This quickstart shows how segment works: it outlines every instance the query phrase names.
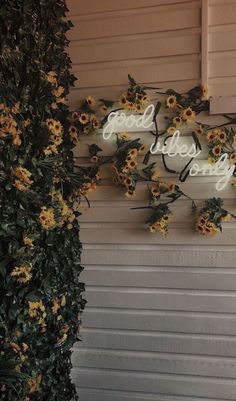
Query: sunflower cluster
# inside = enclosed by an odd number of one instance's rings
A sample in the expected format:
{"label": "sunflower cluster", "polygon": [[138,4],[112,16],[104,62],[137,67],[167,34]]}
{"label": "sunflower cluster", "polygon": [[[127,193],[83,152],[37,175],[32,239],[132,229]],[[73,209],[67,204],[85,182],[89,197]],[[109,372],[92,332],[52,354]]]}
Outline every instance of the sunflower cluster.
{"label": "sunflower cluster", "polygon": [[165,214],[161,217],[157,219],[159,220],[154,221],[152,224],[150,222],[148,228],[150,233],[154,233],[158,232],[162,235],[164,236],[168,235],[168,224],[170,220],[170,214]]}
{"label": "sunflower cluster", "polygon": [[194,122],[197,114],[204,110],[208,110],[209,104],[207,100],[207,88],[201,85],[196,87],[192,89],[186,93],[181,94],[172,89],[166,91],[167,98],[165,102],[166,108],[173,113],[174,113],[174,117],[166,117],[168,124],[166,131],[168,135],[172,135],[179,127],[185,126],[189,123]]}
{"label": "sunflower cluster", "polygon": [[43,73],[43,77],[51,86],[50,90],[51,92],[52,100],[51,105],[50,105],[52,110],[57,110],[60,105],[65,104],[66,104],[66,100],[64,95],[64,91],[65,89],[63,86],[59,85],[58,84],[58,77],[56,72],[54,71],[49,71],[48,73],[44,74]]}
{"label": "sunflower cluster", "polygon": [[28,263],[23,265],[14,267],[14,268],[11,273],[11,276],[16,278],[18,282],[24,284],[30,281],[32,277],[32,263]]}
{"label": "sunflower cluster", "polygon": [[55,217],[54,210],[52,207],[46,208],[48,207],[43,206],[39,215],[39,221],[43,229],[48,230],[53,228],[56,227],[57,223]]}
{"label": "sunflower cluster", "polygon": [[129,84],[130,84],[127,90],[121,94],[119,101],[120,105],[124,110],[137,112],[138,113],[143,113],[145,109],[150,101],[150,100],[146,92],[142,86],[138,85],[134,79],[130,76],[127,76],[129,77]]}
{"label": "sunflower cluster", "polygon": [[213,236],[217,234],[222,231],[222,222],[226,221],[230,221],[232,216],[227,210],[223,209],[223,203],[222,199],[218,198],[213,198],[205,201],[205,206],[199,211],[196,222],[196,230],[199,234],[207,236]]}
{"label": "sunflower cluster", "polygon": [[44,153],[46,156],[59,153],[58,152],[58,147],[63,141],[63,128],[61,123],[57,120],[51,118],[46,120],[46,127],[48,128],[49,132],[49,142],[50,144],[44,149]]}
{"label": "sunflower cluster", "polygon": [[36,319],[36,321],[39,327],[40,327],[40,330],[43,334],[46,330],[46,323],[45,319],[47,315],[46,311],[45,306],[41,300],[37,301],[28,301],[28,314],[31,319]]}
{"label": "sunflower cluster", "polygon": [[141,143],[139,139],[132,140],[125,132],[119,136],[117,136],[117,140],[116,142],[117,146],[117,150],[113,156],[111,166],[113,174],[113,181],[116,185],[120,185],[126,188],[125,197],[131,198],[135,196],[135,190],[137,182],[140,178],[140,174],[138,170],[138,156],[142,154],[145,149],[145,145]]}
{"label": "sunflower cluster", "polygon": [[81,105],[78,111],[72,112],[70,116],[70,124],[69,131],[71,139],[74,143],[78,143],[78,136],[82,134],[88,135],[95,133],[99,129],[100,125],[100,121],[96,114],[97,103],[95,99],[89,96]]}
{"label": "sunflower cluster", "polygon": [[207,142],[209,152],[208,159],[208,163],[213,164],[218,160],[222,154],[228,154],[229,160],[231,164],[236,164],[236,153],[235,149],[236,141],[236,133],[234,129],[225,127],[216,128],[212,128],[207,125],[201,124],[195,132],[198,134],[203,134]]}
{"label": "sunflower cluster", "polygon": [[16,189],[20,191],[24,191],[28,190],[33,183],[33,179],[32,181],[30,178],[32,175],[32,173],[24,167],[19,166],[12,169],[12,178],[14,183],[13,184]]}
{"label": "sunflower cluster", "polygon": [[22,142],[20,124],[23,121],[16,121],[20,119],[19,113],[20,115],[20,104],[21,103],[17,102],[11,107],[7,107],[5,103],[0,103],[0,140],[11,140],[13,145],[16,146],[20,146]]}
{"label": "sunflower cluster", "polygon": [[51,195],[53,201],[55,205],[55,208],[54,217],[57,213],[57,225],[61,228],[64,224],[68,224],[67,225],[68,230],[73,228],[72,222],[73,223],[76,217],[75,212],[72,205],[69,204],[63,197],[62,193],[58,190],[52,190]]}
{"label": "sunflower cluster", "polygon": [[167,196],[171,196],[173,194],[178,190],[178,185],[177,187],[174,183],[170,182],[157,181],[155,184],[150,187],[149,192],[149,202],[151,205],[155,204],[158,199],[163,195]]}

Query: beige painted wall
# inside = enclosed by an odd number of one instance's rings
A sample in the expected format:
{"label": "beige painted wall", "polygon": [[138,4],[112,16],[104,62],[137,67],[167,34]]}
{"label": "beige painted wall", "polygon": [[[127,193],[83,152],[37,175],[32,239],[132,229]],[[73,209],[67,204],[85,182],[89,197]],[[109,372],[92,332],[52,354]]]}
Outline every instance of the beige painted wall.
{"label": "beige painted wall", "polygon": [[[191,228],[189,202],[179,201],[174,208],[176,218],[172,224],[168,240],[156,235],[150,235],[142,228],[146,213],[130,211],[130,207],[144,204],[145,188],[141,186],[135,199],[129,202],[124,197],[121,190],[111,185],[108,172],[105,168],[101,188],[90,196],[92,209],[81,217],[81,236],[84,246],[83,261],[86,267],[83,278],[87,285],[88,306],[83,316],[84,326],[81,332],[82,342],[75,347],[73,376],[78,386],[81,401],[213,401],[236,400],[236,336],[236,316],[235,223],[225,223],[224,233],[218,237],[206,239],[196,235]],[[73,69],[79,80],[70,97],[71,108],[77,107],[82,96],[90,95],[114,98],[126,87],[127,73],[133,75],[139,82],[184,90],[189,89],[201,81],[201,1],[167,0],[69,0],[70,16],[76,27],[70,33],[71,44],[70,51],[73,62]],[[211,95],[236,95],[236,1],[209,0],[209,30],[208,77]],[[218,195],[214,188],[215,176],[191,178],[182,186],[186,192],[198,200]],[[235,211],[235,193],[229,185],[223,195],[230,210]],[[79,145],[75,155],[82,164],[87,162],[86,147]],[[99,140],[106,156],[111,152],[113,144],[104,143],[100,134]],[[140,133],[141,137],[147,142],[147,133]],[[163,113],[158,124],[163,125]],[[182,135],[186,136],[190,133],[183,130]],[[95,138],[86,138],[87,143]]]}

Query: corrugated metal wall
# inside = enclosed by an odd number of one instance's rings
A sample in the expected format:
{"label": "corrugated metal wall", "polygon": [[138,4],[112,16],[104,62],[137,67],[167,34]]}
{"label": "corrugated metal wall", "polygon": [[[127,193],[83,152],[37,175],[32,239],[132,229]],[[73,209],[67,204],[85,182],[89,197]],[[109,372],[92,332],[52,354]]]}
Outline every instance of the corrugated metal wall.
{"label": "corrugated metal wall", "polygon": [[[188,201],[180,201],[174,206],[175,220],[171,225],[170,235],[166,240],[158,235],[151,235],[141,226],[146,214],[142,211],[130,211],[130,207],[144,204],[145,188],[141,186],[135,200],[127,201],[120,189],[112,186],[106,168],[103,173],[102,185],[91,197],[91,210],[83,215],[81,221],[81,237],[84,244],[83,261],[86,267],[83,279],[87,284],[88,305],[83,316],[84,327],[81,332],[82,342],[75,347],[73,376],[77,384],[81,401],[215,401],[236,400],[236,270],[235,223],[225,223],[224,234],[208,240],[193,233]],[[140,82],[184,90],[192,87],[201,80],[200,64],[201,24],[201,2],[177,0],[98,0],[91,2],[83,0],[69,0],[70,13],[75,26],[70,35],[72,41],[70,50],[73,61],[73,68],[79,80],[69,99],[72,107],[78,105],[81,98],[86,95],[115,98],[126,85],[128,71]],[[209,14],[209,81],[212,94],[236,94],[236,1],[211,0]],[[219,194],[214,190],[215,176],[191,178],[182,186],[187,193],[199,200]],[[235,192],[229,187],[221,194],[230,209],[235,210]],[[79,145],[76,155],[82,162],[86,162],[85,146]],[[106,155],[111,151],[113,144],[105,143],[98,137]],[[147,133],[140,133],[141,137],[147,139]],[[94,142],[94,138],[86,138],[86,142]]]}

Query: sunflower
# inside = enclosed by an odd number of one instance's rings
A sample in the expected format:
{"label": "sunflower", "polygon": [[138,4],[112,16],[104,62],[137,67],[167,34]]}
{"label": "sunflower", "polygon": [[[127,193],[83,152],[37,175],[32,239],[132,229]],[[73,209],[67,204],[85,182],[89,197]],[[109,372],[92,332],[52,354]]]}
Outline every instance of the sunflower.
{"label": "sunflower", "polygon": [[124,184],[128,187],[133,183],[132,179],[129,177],[125,177],[124,180]]}
{"label": "sunflower", "polygon": [[152,186],[151,189],[151,193],[153,197],[158,197],[160,195],[160,191],[159,187],[155,185],[156,186]]}
{"label": "sunflower", "polygon": [[194,120],[196,115],[194,111],[190,108],[192,107],[188,107],[187,109],[183,109],[181,112],[181,118],[182,116],[183,120],[188,121],[192,121]]}
{"label": "sunflower", "polygon": [[79,119],[80,123],[84,125],[88,123],[89,121],[89,115],[86,113],[81,113],[79,117]]}
{"label": "sunflower", "polygon": [[43,151],[46,156],[53,154],[57,154],[58,153],[57,146],[54,144],[52,144],[50,145],[43,150],[45,151]]}
{"label": "sunflower", "polygon": [[172,121],[172,123],[176,126],[181,126],[183,122],[181,117],[174,117]]}
{"label": "sunflower", "polygon": [[130,169],[128,165],[127,164],[123,166],[122,171],[124,173],[128,173]]}
{"label": "sunflower", "polygon": [[123,94],[122,94],[119,100],[119,102],[122,106],[126,106],[128,102],[128,101],[125,95]]}
{"label": "sunflower", "polygon": [[177,104],[177,100],[176,96],[172,95],[171,95],[167,98],[166,103],[166,107],[170,109],[173,109]]}
{"label": "sunflower", "polygon": [[235,152],[231,154],[230,157],[230,163],[235,164],[236,164],[236,152]]}
{"label": "sunflower", "polygon": [[123,133],[120,135],[120,139],[124,140],[122,141],[127,141],[131,140],[131,136],[130,135],[126,133]]}
{"label": "sunflower", "polygon": [[150,233],[155,233],[156,232],[156,228],[155,224],[151,224],[153,225],[149,225],[148,229]]}
{"label": "sunflower", "polygon": [[53,134],[57,135],[61,135],[62,133],[62,129],[63,131],[62,125],[59,121],[55,121],[53,125],[54,126],[50,126],[50,130]]}
{"label": "sunflower", "polygon": [[197,135],[198,134],[202,135],[204,133],[203,129],[201,125],[197,126],[199,127],[194,131]]}
{"label": "sunflower", "polygon": [[92,108],[96,106],[96,101],[93,97],[89,96],[86,98],[86,100],[88,105]]}
{"label": "sunflower", "polygon": [[216,161],[215,158],[211,157],[213,156],[208,156],[208,160],[207,158],[208,164],[212,165],[215,164]]}
{"label": "sunflower", "polygon": [[202,93],[202,98],[208,98],[208,89],[207,85],[202,85],[200,86]]}
{"label": "sunflower", "polygon": [[63,141],[64,140],[60,137],[55,135],[53,136],[52,137],[51,135],[50,140],[54,145],[59,146]]}
{"label": "sunflower", "polygon": [[46,122],[46,126],[50,129],[53,127],[56,122],[57,121],[51,118],[49,119],[47,119]]}
{"label": "sunflower", "polygon": [[169,135],[173,135],[176,131],[176,127],[171,126],[167,128],[167,132]]}
{"label": "sunflower", "polygon": [[142,103],[146,103],[150,101],[149,97],[145,94],[146,95],[142,95],[141,100]]}
{"label": "sunflower", "polygon": [[137,105],[136,103],[135,110],[136,111],[141,114],[142,113],[144,112],[144,109],[142,105],[138,103]]}
{"label": "sunflower", "polygon": [[71,118],[72,116],[72,120],[74,121],[77,121],[79,118],[79,113],[77,112],[73,112]]}
{"label": "sunflower", "polygon": [[212,142],[217,139],[217,133],[213,130],[211,131],[209,131],[206,136],[208,142]]}
{"label": "sunflower", "polygon": [[129,198],[133,198],[135,195],[135,191],[132,190],[128,190],[125,194],[126,197]]}
{"label": "sunflower", "polygon": [[222,151],[222,149],[221,145],[215,145],[212,149],[212,151],[213,155],[217,156],[221,156],[220,155]]}
{"label": "sunflower", "polygon": [[98,118],[94,115],[92,116],[91,116],[90,120],[92,123],[94,129],[98,129],[99,127],[99,122]]}
{"label": "sunflower", "polygon": [[90,161],[93,163],[97,163],[98,161],[98,156],[94,155],[90,158]]}
{"label": "sunflower", "polygon": [[108,107],[104,105],[102,105],[99,109],[102,115],[106,115],[108,111]]}
{"label": "sunflower", "polygon": [[63,94],[64,90],[65,89],[61,86],[58,86],[57,88],[52,91],[54,92],[52,92],[55,97],[58,98]]}
{"label": "sunflower", "polygon": [[132,157],[133,158],[135,158],[138,154],[138,150],[135,148],[131,149],[128,153],[128,155]]}
{"label": "sunflower", "polygon": [[47,81],[53,85],[56,85],[57,83],[57,76],[56,72],[52,71],[51,71],[47,73],[45,77],[46,81]]}
{"label": "sunflower", "polygon": [[220,131],[218,134],[218,138],[221,143],[225,143],[227,140],[227,136],[225,132],[224,131]]}
{"label": "sunflower", "polygon": [[133,160],[132,160],[128,162],[127,165],[129,169],[135,169],[137,167],[138,163]]}
{"label": "sunflower", "polygon": [[30,238],[26,236],[26,237],[23,238],[23,241],[24,245],[32,247],[35,246],[33,244],[33,240]]}
{"label": "sunflower", "polygon": [[146,150],[146,145],[144,144],[142,144],[138,150],[139,154],[140,153]]}
{"label": "sunflower", "polygon": [[58,310],[60,309],[60,305],[57,298],[53,298],[51,302],[52,302],[52,307],[51,307],[53,314],[57,314]]}
{"label": "sunflower", "polygon": [[70,138],[74,144],[76,144],[80,141],[79,140],[76,127],[74,126],[70,126],[69,129],[69,134]]}

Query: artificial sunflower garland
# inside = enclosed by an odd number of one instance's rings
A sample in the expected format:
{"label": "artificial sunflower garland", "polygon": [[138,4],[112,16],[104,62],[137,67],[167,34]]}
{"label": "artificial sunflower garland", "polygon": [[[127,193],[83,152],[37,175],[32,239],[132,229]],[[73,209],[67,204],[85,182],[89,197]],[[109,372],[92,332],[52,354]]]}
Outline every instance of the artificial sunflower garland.
{"label": "artificial sunflower garland", "polygon": [[[148,206],[143,208],[149,208],[152,212],[150,218],[146,221],[149,231],[153,233],[158,232],[164,235],[168,234],[168,224],[172,215],[168,205],[174,202],[182,196],[190,200],[193,213],[197,213],[197,207],[195,201],[182,191],[178,185],[161,180],[160,173],[155,167],[155,163],[149,163],[150,153],[146,148],[145,144],[141,143],[139,138],[133,139],[126,133],[117,135],[115,154],[104,161],[101,148],[95,143],[88,146],[90,158],[90,162],[94,163],[100,166],[107,163],[111,163],[112,179],[115,185],[125,188],[125,197],[132,199],[136,194],[136,188],[139,182],[156,183],[147,190]],[[190,90],[186,93],[179,93],[172,89],[162,92],[157,89],[158,94],[164,95],[163,107],[172,113],[171,117],[165,115],[166,129],[159,131],[155,119],[161,107],[161,102],[157,103],[154,113],[155,117],[153,121],[156,127],[156,132],[150,132],[156,137],[155,144],[160,136],[164,136],[164,144],[179,128],[188,127],[188,123],[194,123],[198,126],[191,134],[197,150],[202,148],[198,138],[204,135],[208,143],[209,153],[208,163],[215,163],[223,152],[227,154],[231,164],[236,164],[236,152],[234,148],[236,137],[232,126],[234,122],[232,118],[223,126],[213,128],[209,126],[197,123],[196,118],[201,112],[209,110],[208,92],[205,86],[200,85]],[[139,85],[129,74],[128,78],[129,82],[128,89],[121,94],[118,101],[112,100],[87,98],[82,104],[81,109],[99,117],[98,127],[102,127],[106,122],[111,112],[121,110],[130,113],[142,114],[150,101],[147,89],[156,89]],[[179,180],[184,181],[188,176],[189,172],[187,168],[193,159],[189,160],[183,170],[179,173],[169,168],[163,154],[162,159],[164,167],[167,171],[179,175]],[[84,184],[83,193],[86,195],[98,185],[91,184]],[[77,128],[72,126],[73,134],[77,136]],[[147,152],[142,160],[140,155]],[[235,180],[231,183],[236,187]],[[86,124],[89,119],[87,115]],[[163,197],[168,199],[159,199]]]}

